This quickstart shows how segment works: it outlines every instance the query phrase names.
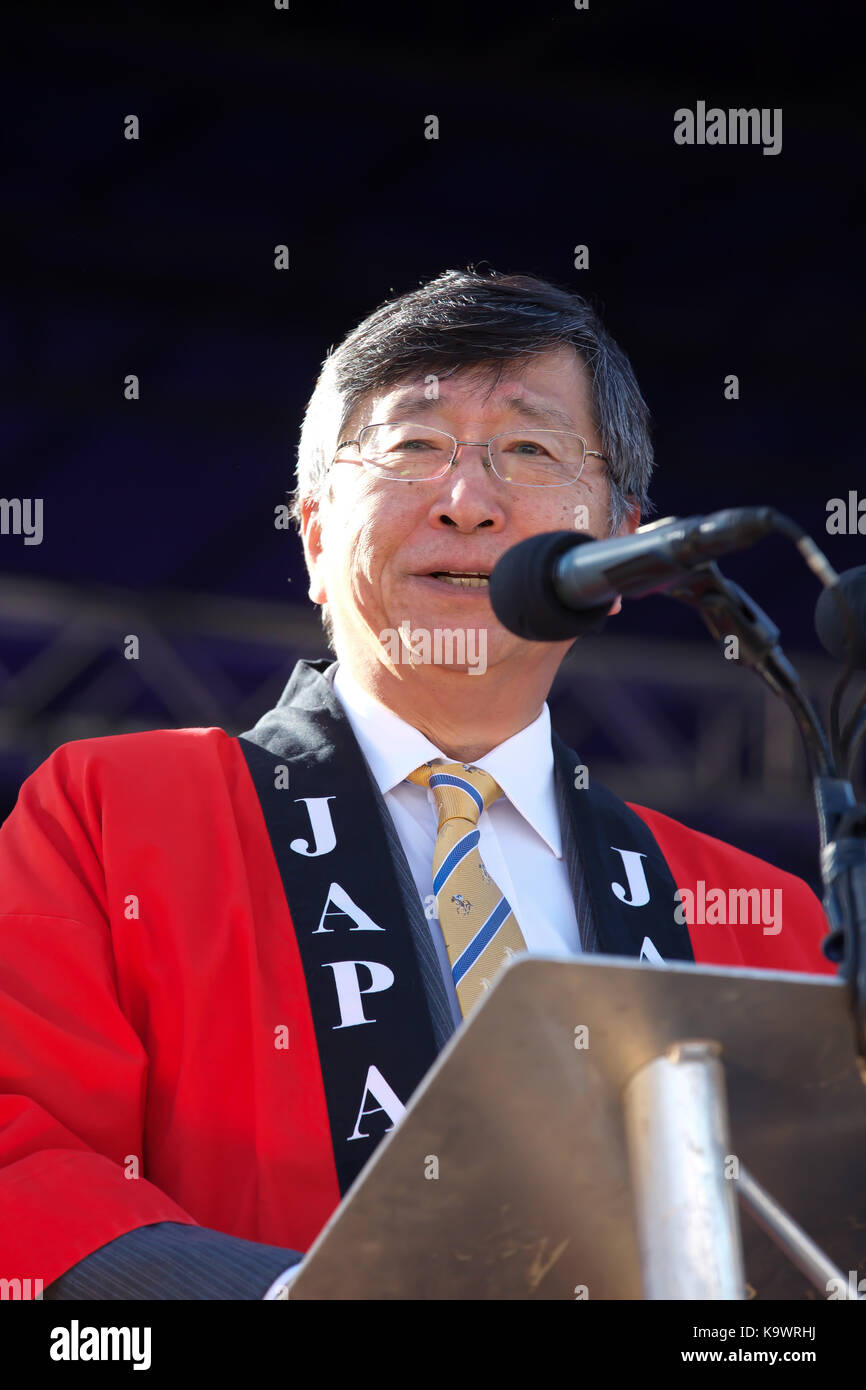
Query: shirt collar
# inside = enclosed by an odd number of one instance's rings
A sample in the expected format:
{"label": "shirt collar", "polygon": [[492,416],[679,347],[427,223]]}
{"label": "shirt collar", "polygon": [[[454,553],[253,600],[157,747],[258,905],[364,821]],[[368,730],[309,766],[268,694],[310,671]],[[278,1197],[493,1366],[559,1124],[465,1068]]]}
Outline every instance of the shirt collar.
{"label": "shirt collar", "polygon": [[[493,776],[510,802],[558,858],[562,858],[562,840],[554,781],[554,765],[549,707],[546,702],[535,721],[499,745],[474,764]],[[340,662],[334,675],[334,688],[377,784],[383,796],[404,781],[410,773],[426,761],[446,756],[423,733],[405,721],[363,689],[344,662]]]}

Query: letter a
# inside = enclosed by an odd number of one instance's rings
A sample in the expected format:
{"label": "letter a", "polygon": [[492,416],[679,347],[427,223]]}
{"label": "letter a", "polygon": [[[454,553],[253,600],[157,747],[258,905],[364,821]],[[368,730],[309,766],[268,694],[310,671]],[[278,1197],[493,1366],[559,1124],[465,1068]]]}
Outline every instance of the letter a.
{"label": "letter a", "polygon": [[674,132],[674,141],[679,145],[693,145],[695,141],[695,120],[694,113],[686,108],[679,108],[674,114],[675,127]]}
{"label": "letter a", "polygon": [[695,923],[694,900],[694,893],[688,889],[678,889],[674,895],[675,906],[674,919],[680,925],[686,924],[691,925]]}
{"label": "letter a", "polygon": [[[318,926],[314,934],[328,933],[335,929],[324,926],[326,916],[346,915],[357,924],[349,930],[363,930],[382,931],[386,929],[377,924],[361,909],[357,905],[345,890],[337,882],[331,882],[328,894]],[[331,902],[336,909],[336,913],[327,911]]]}
{"label": "letter a", "polygon": [[[360,1108],[353,1133],[348,1137],[349,1141],[371,1136],[360,1131],[360,1123],[364,1117],[381,1111],[387,1114],[393,1123],[384,1132],[389,1132],[405,1112],[405,1108],[390,1086],[374,1064],[368,1070]],[[364,1106],[368,1094],[380,1103],[369,1111],[365,1111]]]}

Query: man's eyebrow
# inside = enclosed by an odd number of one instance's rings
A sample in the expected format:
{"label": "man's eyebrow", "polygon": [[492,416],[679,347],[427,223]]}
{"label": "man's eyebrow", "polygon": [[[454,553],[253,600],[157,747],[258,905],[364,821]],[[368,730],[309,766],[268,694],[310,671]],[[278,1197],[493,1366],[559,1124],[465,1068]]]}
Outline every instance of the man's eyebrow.
{"label": "man's eyebrow", "polygon": [[[512,397],[502,401],[502,407],[511,410],[524,419],[545,427],[560,427],[573,433],[577,433],[573,419],[564,411],[553,405],[537,405],[521,397]],[[422,414],[435,413],[448,403],[443,400],[416,394],[400,402],[394,408],[394,418],[409,421]]]}

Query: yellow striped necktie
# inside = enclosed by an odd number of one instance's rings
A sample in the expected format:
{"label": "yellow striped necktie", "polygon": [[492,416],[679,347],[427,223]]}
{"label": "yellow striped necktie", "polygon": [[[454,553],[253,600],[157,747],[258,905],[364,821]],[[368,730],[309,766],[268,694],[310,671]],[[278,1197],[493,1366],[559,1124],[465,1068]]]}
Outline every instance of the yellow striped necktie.
{"label": "yellow striped necktie", "polygon": [[477,823],[482,812],[503,793],[494,778],[479,768],[439,761],[425,764],[410,774],[407,780],[432,790],[438,812],[438,830],[433,859],[433,884],[438,913],[462,1015],[466,1015],[487,990],[500,966],[515,953],[527,947],[509,903],[483,864],[478,847],[480,836]]}

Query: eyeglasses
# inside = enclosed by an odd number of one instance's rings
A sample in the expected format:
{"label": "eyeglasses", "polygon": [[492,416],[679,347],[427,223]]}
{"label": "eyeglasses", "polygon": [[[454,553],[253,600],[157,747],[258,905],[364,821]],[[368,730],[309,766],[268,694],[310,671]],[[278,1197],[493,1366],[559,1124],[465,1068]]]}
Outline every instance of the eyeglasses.
{"label": "eyeglasses", "polygon": [[[503,481],[517,486],[536,487],[568,486],[579,479],[589,455],[610,462],[603,454],[587,448],[586,440],[576,433],[543,429],[513,430],[495,435],[487,441],[460,441],[447,432],[409,422],[373,423],[361,429],[357,439],[342,441],[331,464],[343,462],[359,464],[376,476],[407,482],[429,481],[444,476],[456,462],[457,450],[463,445],[486,448],[490,469]],[[339,458],[340,451],[351,446],[358,449],[359,458]]]}

